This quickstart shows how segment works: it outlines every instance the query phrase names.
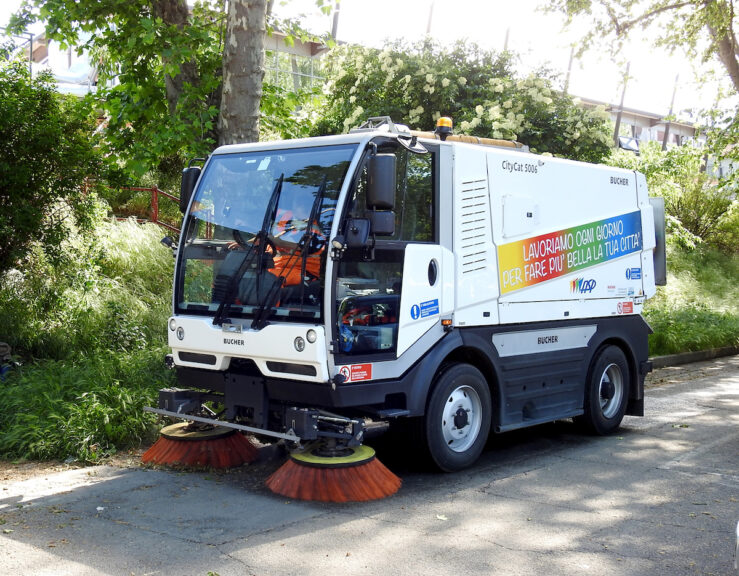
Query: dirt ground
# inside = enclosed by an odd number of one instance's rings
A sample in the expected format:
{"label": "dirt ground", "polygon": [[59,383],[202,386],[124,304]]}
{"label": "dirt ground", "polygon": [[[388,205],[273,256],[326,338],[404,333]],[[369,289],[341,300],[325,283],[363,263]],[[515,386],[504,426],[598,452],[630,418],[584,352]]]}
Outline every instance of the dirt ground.
{"label": "dirt ground", "polygon": [[[86,465],[73,462],[67,463],[56,461],[9,461],[0,459],[0,483],[8,482],[10,483],[52,474],[63,471],[82,468]],[[141,456],[148,446],[139,448],[118,453],[105,459],[102,463],[123,468],[139,467]]]}

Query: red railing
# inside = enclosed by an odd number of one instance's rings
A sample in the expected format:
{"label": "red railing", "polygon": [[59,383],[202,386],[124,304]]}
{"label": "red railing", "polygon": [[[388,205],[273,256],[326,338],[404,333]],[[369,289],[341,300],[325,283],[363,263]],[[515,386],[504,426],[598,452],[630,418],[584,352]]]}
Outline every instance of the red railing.
{"label": "red railing", "polygon": [[174,201],[179,205],[180,198],[156,188],[152,189],[152,200],[151,204],[152,208],[151,213],[151,220],[159,225],[179,233],[180,229],[159,220],[159,194]]}
{"label": "red railing", "polygon": [[[150,221],[175,232],[179,233],[180,229],[168,223],[164,222],[159,219],[159,199],[160,195],[165,197],[179,204],[179,198],[155,187],[122,187],[118,189],[139,192],[151,192],[151,202],[149,216],[149,221]],[[137,221],[141,222],[146,221],[144,218],[137,218]],[[120,217],[119,220],[123,220],[126,218]]]}

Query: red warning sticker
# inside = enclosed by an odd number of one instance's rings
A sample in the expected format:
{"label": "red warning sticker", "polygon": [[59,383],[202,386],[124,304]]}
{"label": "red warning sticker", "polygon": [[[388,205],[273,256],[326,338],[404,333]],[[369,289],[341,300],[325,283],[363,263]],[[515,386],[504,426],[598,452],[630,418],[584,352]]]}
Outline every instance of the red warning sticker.
{"label": "red warning sticker", "polygon": [[370,380],[372,379],[372,363],[362,364],[342,366],[339,371],[344,377],[346,382],[356,382]]}
{"label": "red warning sticker", "polygon": [[621,302],[617,303],[617,310],[618,314],[629,314],[633,313],[633,302],[629,301],[625,302]]}

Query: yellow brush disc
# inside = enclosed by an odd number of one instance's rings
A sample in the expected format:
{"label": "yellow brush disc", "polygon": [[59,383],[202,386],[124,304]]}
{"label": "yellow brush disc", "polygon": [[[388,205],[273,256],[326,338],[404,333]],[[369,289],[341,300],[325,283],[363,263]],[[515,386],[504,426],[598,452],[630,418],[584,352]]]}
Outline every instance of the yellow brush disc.
{"label": "yellow brush disc", "polygon": [[343,448],[339,455],[323,455],[319,453],[320,446],[312,445],[300,452],[294,452],[290,454],[291,459],[300,464],[314,467],[325,468],[333,468],[357,466],[375,459],[375,451],[370,447],[365,445]]}
{"label": "yellow brush disc", "polygon": [[217,426],[203,429],[192,427],[190,423],[186,422],[182,422],[163,427],[160,436],[173,440],[211,440],[225,437],[235,433],[234,429]]}

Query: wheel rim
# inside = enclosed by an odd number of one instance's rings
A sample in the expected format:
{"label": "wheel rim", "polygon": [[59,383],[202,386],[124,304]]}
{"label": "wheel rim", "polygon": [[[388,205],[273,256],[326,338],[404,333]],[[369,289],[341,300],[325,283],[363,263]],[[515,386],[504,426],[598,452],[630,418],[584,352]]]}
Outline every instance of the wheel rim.
{"label": "wheel rim", "polygon": [[478,437],[481,427],[481,417],[482,407],[480,397],[474,389],[468,386],[460,386],[451,392],[447,399],[442,415],[442,430],[445,443],[453,452],[464,452],[472,446]]}
{"label": "wheel rim", "polygon": [[602,415],[606,418],[613,418],[618,412],[622,402],[624,391],[624,380],[622,372],[619,366],[614,363],[610,363],[604,370],[600,378],[599,391],[599,398]]}

